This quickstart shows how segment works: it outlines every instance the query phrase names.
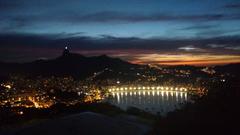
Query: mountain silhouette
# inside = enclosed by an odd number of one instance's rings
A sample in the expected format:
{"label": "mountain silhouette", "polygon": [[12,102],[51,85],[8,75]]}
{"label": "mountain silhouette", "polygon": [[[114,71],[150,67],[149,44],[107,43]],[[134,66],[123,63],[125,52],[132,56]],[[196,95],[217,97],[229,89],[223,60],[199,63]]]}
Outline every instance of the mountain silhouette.
{"label": "mountain silhouette", "polygon": [[103,70],[107,68],[109,69],[120,70],[128,69],[136,66],[138,66],[122,60],[118,58],[112,58],[105,55],[88,57],[78,54],[69,52],[65,50],[61,56],[54,59],[48,60],[37,60],[32,62],[26,63],[6,63],[2,62],[0,63],[1,69],[0,74],[3,75],[8,75],[13,73],[17,74],[16,73],[36,76],[34,75],[52,76],[50,75],[61,76],[70,75],[79,78],[84,78],[89,76],[95,73]]}

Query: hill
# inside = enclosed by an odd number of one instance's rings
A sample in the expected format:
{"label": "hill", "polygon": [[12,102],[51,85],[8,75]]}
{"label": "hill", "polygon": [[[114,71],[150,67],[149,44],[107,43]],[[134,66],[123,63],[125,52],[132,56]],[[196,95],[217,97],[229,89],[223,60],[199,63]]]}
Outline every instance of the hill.
{"label": "hill", "polygon": [[48,60],[39,60],[27,63],[8,63],[0,62],[1,69],[0,74],[2,76],[6,76],[13,73],[16,74],[22,74],[34,76],[36,75],[49,76],[54,75],[59,76],[70,75],[79,78],[84,78],[94,74],[96,72],[97,72],[101,71],[105,69],[122,70],[129,69],[129,68],[137,66],[137,65],[132,64],[117,58],[112,58],[105,55],[98,56],[86,57],[82,55],[68,52],[64,51],[62,55],[61,56],[54,59]]}

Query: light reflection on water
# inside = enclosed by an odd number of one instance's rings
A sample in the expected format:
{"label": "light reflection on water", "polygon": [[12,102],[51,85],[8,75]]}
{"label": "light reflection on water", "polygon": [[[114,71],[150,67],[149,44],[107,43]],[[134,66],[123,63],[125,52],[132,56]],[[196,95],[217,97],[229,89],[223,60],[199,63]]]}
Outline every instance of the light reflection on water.
{"label": "light reflection on water", "polygon": [[134,91],[125,91],[111,92],[112,98],[108,101],[112,104],[118,106],[123,109],[127,109],[129,107],[136,107],[143,110],[148,111],[152,113],[157,113],[159,112],[164,115],[166,113],[174,110],[180,106],[180,103],[184,103],[184,102],[188,101],[188,93],[186,92],[172,91],[150,90],[138,90]]}

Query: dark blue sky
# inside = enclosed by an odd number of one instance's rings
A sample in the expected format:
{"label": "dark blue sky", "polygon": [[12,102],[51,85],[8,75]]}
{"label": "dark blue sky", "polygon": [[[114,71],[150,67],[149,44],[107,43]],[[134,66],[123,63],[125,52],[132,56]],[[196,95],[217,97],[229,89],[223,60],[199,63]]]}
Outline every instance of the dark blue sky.
{"label": "dark blue sky", "polygon": [[[104,53],[140,63],[148,63],[147,60],[141,61],[141,55],[147,56],[154,55],[158,58],[160,54],[169,55],[192,55],[196,56],[209,55],[230,55],[239,58],[240,44],[239,46],[240,28],[240,0],[13,0],[0,0],[0,51],[7,53],[2,55],[0,60],[14,61],[15,60],[29,60],[41,57],[54,57],[60,48],[67,44],[77,51],[89,55],[95,55]],[[160,60],[156,60],[151,63],[165,63]],[[56,53],[47,54],[45,50],[53,51]],[[134,51],[134,56],[130,54]],[[22,51],[18,51],[20,47]]]}
{"label": "dark blue sky", "polygon": [[240,31],[240,9],[238,0],[164,0],[87,0],[18,0],[1,0],[0,13],[1,24],[0,28],[2,33],[10,32],[43,34],[48,33],[84,33],[84,35],[97,37],[101,35],[108,35],[120,37],[134,37],[149,38],[153,37],[174,38],[176,37],[181,38],[204,37],[228,35],[239,35]]}

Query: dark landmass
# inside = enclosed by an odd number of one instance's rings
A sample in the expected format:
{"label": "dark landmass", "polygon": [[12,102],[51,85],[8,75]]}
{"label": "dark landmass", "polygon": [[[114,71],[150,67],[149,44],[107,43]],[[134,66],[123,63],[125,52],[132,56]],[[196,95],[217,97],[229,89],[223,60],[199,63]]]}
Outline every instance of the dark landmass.
{"label": "dark landmass", "polygon": [[181,134],[190,135],[196,135],[211,134],[226,135],[239,134],[239,129],[238,124],[240,120],[240,110],[239,106],[240,100],[240,78],[238,70],[239,68],[239,64],[232,64],[230,65],[214,67],[220,72],[226,72],[229,74],[234,74],[234,77],[229,78],[223,83],[215,83],[209,86],[208,94],[200,98],[196,99],[193,104],[189,103],[185,105],[182,109],[169,113],[167,117],[163,117],[159,120],[156,123],[153,130],[150,134],[159,135],[177,135]]}
{"label": "dark landmass", "polygon": [[105,115],[96,113],[88,112],[83,112],[85,113],[81,113],[63,117],[61,118],[45,121],[31,126],[20,129],[17,130],[12,133],[4,133],[7,135],[11,135],[15,134],[20,135],[43,135],[41,134],[50,135],[56,134],[59,135],[74,135],[78,134],[85,135],[94,135],[98,134],[103,135],[136,135],[143,135],[147,133],[147,130],[148,132],[150,128],[148,125],[134,121],[130,121],[123,117],[119,118],[110,117]]}
{"label": "dark landmass", "polygon": [[[209,67],[181,66],[160,66],[152,67],[148,65],[137,65],[126,62],[116,58],[111,58],[105,55],[91,57],[87,57],[77,54],[71,53],[65,50],[61,56],[55,59],[49,60],[39,60],[28,63],[0,63],[1,70],[0,71],[1,83],[9,79],[7,78],[13,74],[21,75],[17,79],[8,81],[16,83],[16,80],[21,80],[20,88],[30,90],[33,88],[39,88],[37,95],[43,90],[51,98],[55,97],[57,101],[62,101],[53,105],[49,108],[42,109],[18,107],[10,107],[12,104],[0,108],[2,110],[0,113],[1,126],[16,124],[16,120],[22,123],[35,119],[55,119],[56,117],[65,120],[65,116],[90,111],[96,113],[100,113],[96,119],[106,118],[102,114],[107,115],[106,127],[104,126],[101,128],[106,128],[112,124],[109,123],[119,123],[111,117],[120,114],[129,114],[155,121],[155,125],[149,134],[158,135],[187,134],[185,135],[200,134],[232,134],[239,132],[237,126],[240,120],[239,116],[240,112],[239,106],[240,92],[240,71],[240,63],[219,66]],[[100,84],[95,82],[102,82],[108,80],[108,82],[101,86],[116,85],[116,81],[120,80],[122,84],[143,84],[147,82],[146,84],[184,84],[189,87],[196,86],[207,88],[208,92],[205,95],[193,98],[193,103],[189,103],[185,105],[180,109],[170,113],[165,117],[153,115],[135,108],[130,108],[125,112],[118,108],[111,105],[90,103],[79,103],[72,105],[73,101],[80,98],[76,93],[75,88],[71,85],[76,83],[80,86],[85,87],[85,83],[89,83],[88,88],[94,84],[94,88]],[[62,91],[61,87],[54,88],[58,83],[63,81],[57,77],[63,78],[66,76],[71,76],[67,79],[69,84],[69,91]],[[40,87],[47,79],[50,83],[55,82],[54,87]],[[23,129],[20,134],[35,133],[34,129],[40,127],[36,126],[29,129],[30,133]],[[138,132],[135,128],[140,128],[135,125],[131,125],[134,129],[130,133],[134,134]],[[6,87],[0,86],[0,90],[3,94],[7,95],[5,91]],[[20,92],[17,88],[16,91],[8,90],[10,94]],[[75,129],[71,129],[71,132],[80,129],[85,126],[80,126]],[[49,126],[41,126],[42,130],[51,130],[45,128]],[[59,122],[59,126],[63,126],[65,122],[57,121]],[[89,115],[89,120],[97,115]],[[19,116],[19,110],[25,112]],[[33,87],[36,82],[41,85]],[[28,78],[20,79],[23,76],[28,76]],[[74,80],[84,80],[82,83]],[[69,131],[64,129],[63,133]],[[125,134],[124,131],[118,134]],[[102,122],[97,124],[102,126]],[[115,129],[119,130],[116,125]],[[114,133],[109,130],[109,133]],[[29,83],[31,87],[29,88]]]}
{"label": "dark landmass", "polygon": [[112,58],[105,55],[89,57],[86,57],[80,54],[68,53],[69,54],[64,54],[61,56],[55,59],[49,60],[38,60],[33,62],[27,63],[8,63],[0,62],[0,66],[1,68],[0,73],[2,76],[6,76],[10,74],[21,74],[35,76],[39,75],[44,76],[52,76],[50,75],[60,76],[69,75],[80,79],[85,78],[91,75],[95,72],[101,71],[105,69],[106,68],[122,70],[129,69],[136,66],[136,65],[123,61],[117,58]]}

